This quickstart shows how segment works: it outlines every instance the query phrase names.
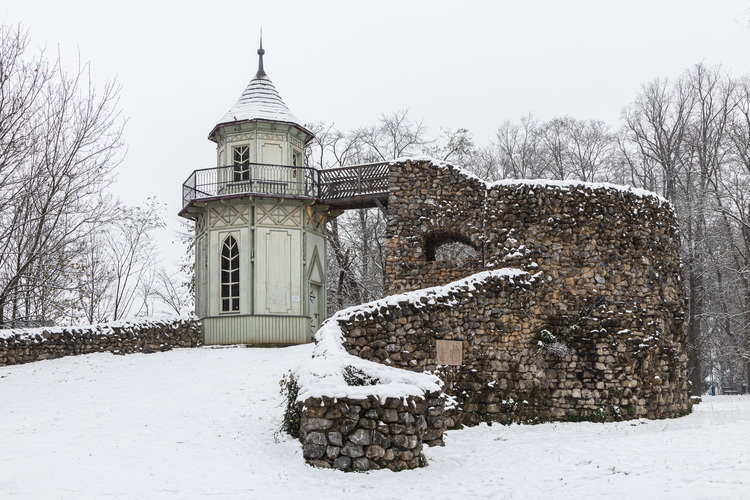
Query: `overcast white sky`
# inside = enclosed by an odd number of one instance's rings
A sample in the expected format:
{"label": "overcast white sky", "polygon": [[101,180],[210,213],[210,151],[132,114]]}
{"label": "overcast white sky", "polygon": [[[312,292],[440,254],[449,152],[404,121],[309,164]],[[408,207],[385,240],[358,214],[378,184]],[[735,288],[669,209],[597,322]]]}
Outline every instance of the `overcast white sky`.
{"label": "overcast white sky", "polygon": [[[82,61],[91,61],[94,78],[99,82],[115,77],[122,84],[121,105],[128,122],[125,138],[128,148],[116,191],[123,200],[134,204],[155,195],[168,204],[168,220],[180,210],[181,184],[194,169],[215,166],[214,145],[206,139],[215,122],[230,108],[256,71],[259,29],[263,26],[266,70],[290,109],[304,122],[326,120],[344,129],[373,123],[380,114],[408,108],[413,118],[422,119],[435,137],[442,127],[470,129],[479,145],[489,141],[500,123],[532,113],[543,120],[567,114],[580,119],[596,118],[617,125],[621,109],[638,93],[640,85],[657,77],[675,77],[694,63],[720,64],[735,76],[750,74],[750,0],[508,1],[383,0],[371,2],[321,0],[315,1],[163,1],[1,0],[0,22],[21,23],[30,30],[33,44],[55,51],[59,44],[65,63],[75,65],[79,51]],[[164,255],[175,255],[165,242]]]}

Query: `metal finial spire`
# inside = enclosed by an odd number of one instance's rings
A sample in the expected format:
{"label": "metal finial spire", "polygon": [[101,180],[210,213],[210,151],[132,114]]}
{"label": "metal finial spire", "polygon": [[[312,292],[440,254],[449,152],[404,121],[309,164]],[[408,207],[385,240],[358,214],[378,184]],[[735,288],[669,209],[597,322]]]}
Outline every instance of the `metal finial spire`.
{"label": "metal finial spire", "polygon": [[266,76],[266,74],[264,70],[263,61],[263,56],[265,52],[262,46],[262,30],[261,28],[260,43],[260,47],[257,53],[259,55],[259,59],[258,70],[256,74],[256,76]]}

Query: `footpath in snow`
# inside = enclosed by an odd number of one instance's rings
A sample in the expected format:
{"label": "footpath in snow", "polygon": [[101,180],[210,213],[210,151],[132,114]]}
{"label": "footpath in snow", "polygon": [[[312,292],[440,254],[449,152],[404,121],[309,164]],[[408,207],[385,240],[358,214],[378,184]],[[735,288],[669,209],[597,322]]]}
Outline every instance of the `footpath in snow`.
{"label": "footpath in snow", "polygon": [[482,426],[447,432],[445,448],[427,448],[428,468],[396,473],[385,470],[358,474],[312,468],[304,463],[299,442],[277,432],[282,414],[279,380],[286,371],[311,358],[312,345],[279,349],[217,348],[180,349],[158,354],[120,356],[95,354],[0,368],[0,498],[18,499],[145,498],[298,498],[330,500],[336,498],[497,498],[611,498],[750,499],[750,396],[707,396],[690,417],[657,421],[642,420],[607,424],[557,423],[532,426]]}

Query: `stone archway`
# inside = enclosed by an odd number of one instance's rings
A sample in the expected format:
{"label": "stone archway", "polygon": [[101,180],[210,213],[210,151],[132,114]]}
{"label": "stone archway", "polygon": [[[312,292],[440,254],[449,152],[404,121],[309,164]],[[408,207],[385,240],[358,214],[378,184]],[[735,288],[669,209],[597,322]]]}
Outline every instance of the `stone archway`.
{"label": "stone archway", "polygon": [[468,261],[473,261],[481,259],[481,249],[466,236],[456,232],[444,231],[434,231],[425,235],[424,240],[424,251],[425,257],[428,262],[442,261],[453,261],[461,263]]}

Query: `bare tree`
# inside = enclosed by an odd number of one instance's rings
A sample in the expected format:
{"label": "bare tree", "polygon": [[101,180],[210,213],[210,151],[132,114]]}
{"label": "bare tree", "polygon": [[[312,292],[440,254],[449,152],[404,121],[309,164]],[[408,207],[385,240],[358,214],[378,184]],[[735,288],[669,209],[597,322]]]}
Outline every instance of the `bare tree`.
{"label": "bare tree", "polygon": [[[118,320],[130,315],[147,315],[157,306],[162,304],[171,309],[175,298],[172,290],[160,280],[156,246],[152,236],[155,231],[164,227],[161,215],[163,204],[150,197],[140,206],[114,206],[111,210],[109,219],[98,223],[95,228],[89,232],[87,244],[75,262],[75,268],[78,272],[75,296],[77,309],[87,321],[93,323],[110,320]],[[177,282],[174,287],[181,285]]]}
{"label": "bare tree", "polygon": [[539,178],[544,176],[545,168],[545,163],[542,159],[541,131],[539,121],[531,115],[527,115],[521,118],[519,125],[508,121],[503,122],[497,130],[495,143],[499,158],[500,170],[493,175],[488,172],[484,178],[488,180],[497,180],[501,178]]}
{"label": "bare tree", "polygon": [[[329,256],[328,265],[328,286],[329,308],[333,310],[381,297],[383,290],[385,216],[379,209],[348,211],[328,223],[328,237]],[[415,121],[410,118],[406,109],[388,115],[382,114],[377,122],[372,125],[344,132],[336,129],[330,124],[320,123],[313,126],[317,136],[309,148],[307,155],[309,165],[318,168],[327,168],[390,160],[406,155],[423,153],[430,142],[426,137],[426,127],[419,121]],[[445,154],[455,156],[460,148],[466,145],[468,136],[461,138],[459,133],[455,142]]]}
{"label": "bare tree", "polygon": [[720,204],[721,197],[717,195],[717,181],[726,159],[726,131],[733,111],[732,96],[732,82],[720,72],[719,68],[709,69],[700,64],[686,72],[683,79],[692,96],[693,104],[687,135],[687,143],[690,153],[682,164],[682,175],[677,177],[677,202],[683,236],[683,260],[685,268],[688,302],[688,354],[694,394],[699,394],[703,378],[703,368],[706,363],[704,346],[707,341],[711,320],[722,312],[709,307],[712,294],[711,269],[717,262],[711,258],[712,251],[717,245],[717,231],[713,230],[712,220]]}
{"label": "bare tree", "polygon": [[539,134],[542,147],[542,161],[545,168],[543,175],[555,180],[565,180],[571,173],[568,167],[569,142],[568,138],[569,122],[573,119],[569,117],[558,117],[546,122],[541,128]]}
{"label": "bare tree", "polygon": [[435,140],[428,143],[423,146],[423,152],[438,160],[448,162],[456,166],[465,167],[471,163],[475,154],[476,148],[471,134],[469,130],[464,128],[453,130],[446,128],[441,128],[440,136]]}
{"label": "bare tree", "polygon": [[727,341],[732,351],[744,363],[746,380],[750,383],[750,78],[746,76],[736,83],[734,90],[734,105],[732,118],[728,131],[732,161],[728,162],[730,168],[724,169],[719,183],[726,202],[720,206],[728,244],[725,256],[731,257],[727,266],[730,292],[725,304],[735,306],[727,312],[727,317],[724,322]]}
{"label": "bare tree", "polygon": [[153,241],[150,237],[152,230],[165,227],[160,215],[161,204],[150,198],[143,206],[117,208],[116,217],[106,248],[110,256],[113,274],[112,299],[112,319],[117,320],[129,315],[136,300],[140,297],[144,307],[149,295],[143,292],[144,283],[150,283],[153,279],[153,265],[156,249]]}
{"label": "bare tree", "polygon": [[744,302],[742,224],[747,185],[741,163],[747,146],[742,137],[742,93],[736,82],[718,68],[709,68],[699,64],[688,70],[676,81],[656,80],[644,86],[641,95],[624,110],[625,129],[620,148],[631,170],[634,183],[656,190],[669,198],[675,208],[680,222],[687,297],[687,332],[690,378],[693,394],[700,394],[706,383],[705,374],[729,373],[744,340],[748,317],[743,316]]}
{"label": "bare tree", "polygon": [[473,155],[463,167],[482,179],[490,182],[500,180],[508,177],[503,174],[502,159],[497,147],[492,143],[475,147]]}
{"label": "bare tree", "polygon": [[104,227],[100,225],[89,232],[86,243],[77,257],[72,263],[76,280],[74,296],[76,304],[70,315],[75,320],[80,313],[89,325],[105,321],[110,317],[111,307],[111,294],[108,293],[114,281],[114,276],[109,257],[106,251],[106,236],[104,232]]}
{"label": "bare tree", "polygon": [[366,148],[363,152],[365,156],[363,161],[381,161],[394,159],[411,154],[419,153],[428,142],[425,137],[426,129],[422,121],[413,121],[408,114],[408,110],[404,109],[388,115],[382,114],[377,123],[362,129],[356,133]]}
{"label": "bare tree", "polygon": [[[661,170],[661,188],[657,191],[668,199],[675,199],[676,182],[687,153],[686,136],[694,102],[694,97],[683,80],[678,80],[672,88],[667,80],[658,79],[643,86],[641,92],[633,103],[626,107],[623,113],[627,135],[627,141],[635,147],[634,153],[638,155],[639,160],[630,160],[635,172],[634,178],[639,178],[643,185],[653,189],[645,179],[654,173],[653,166]],[[633,153],[627,153],[628,158],[632,157]]]}
{"label": "bare tree", "polygon": [[76,73],[68,74],[61,69],[59,57],[49,64],[44,53],[28,55],[28,37],[20,27],[0,26],[0,194],[0,325],[21,325],[58,320],[62,316],[61,307],[52,305],[57,293],[69,292],[72,256],[82,248],[93,223],[105,217],[107,205],[100,194],[112,181],[112,171],[120,162],[122,123],[118,110],[118,85],[109,82],[97,90],[90,81],[87,65],[80,65]]}
{"label": "bare tree", "polygon": [[[361,270],[369,266],[362,264],[362,256],[356,259],[357,253],[364,246],[355,240],[369,241],[371,235],[367,230],[358,237],[353,229],[356,224],[351,213],[346,213],[330,221],[328,225],[327,237],[328,245],[328,308],[331,313],[350,305],[361,303],[364,297],[370,297],[361,279]],[[368,148],[362,139],[363,128],[345,132],[335,129],[332,124],[321,123],[312,125],[316,137],[308,148],[308,165],[317,168],[341,167],[371,161],[374,156],[366,152]],[[366,220],[369,216],[369,211],[363,210],[361,216]],[[382,280],[382,274],[376,278]],[[368,260],[365,254],[364,261]]]}
{"label": "bare tree", "polygon": [[568,124],[568,137],[569,143],[568,152],[569,168],[574,178],[589,182],[594,182],[600,180],[606,175],[604,171],[609,170],[617,148],[616,136],[610,132],[610,127],[600,120],[589,120],[585,121],[571,120]]}

